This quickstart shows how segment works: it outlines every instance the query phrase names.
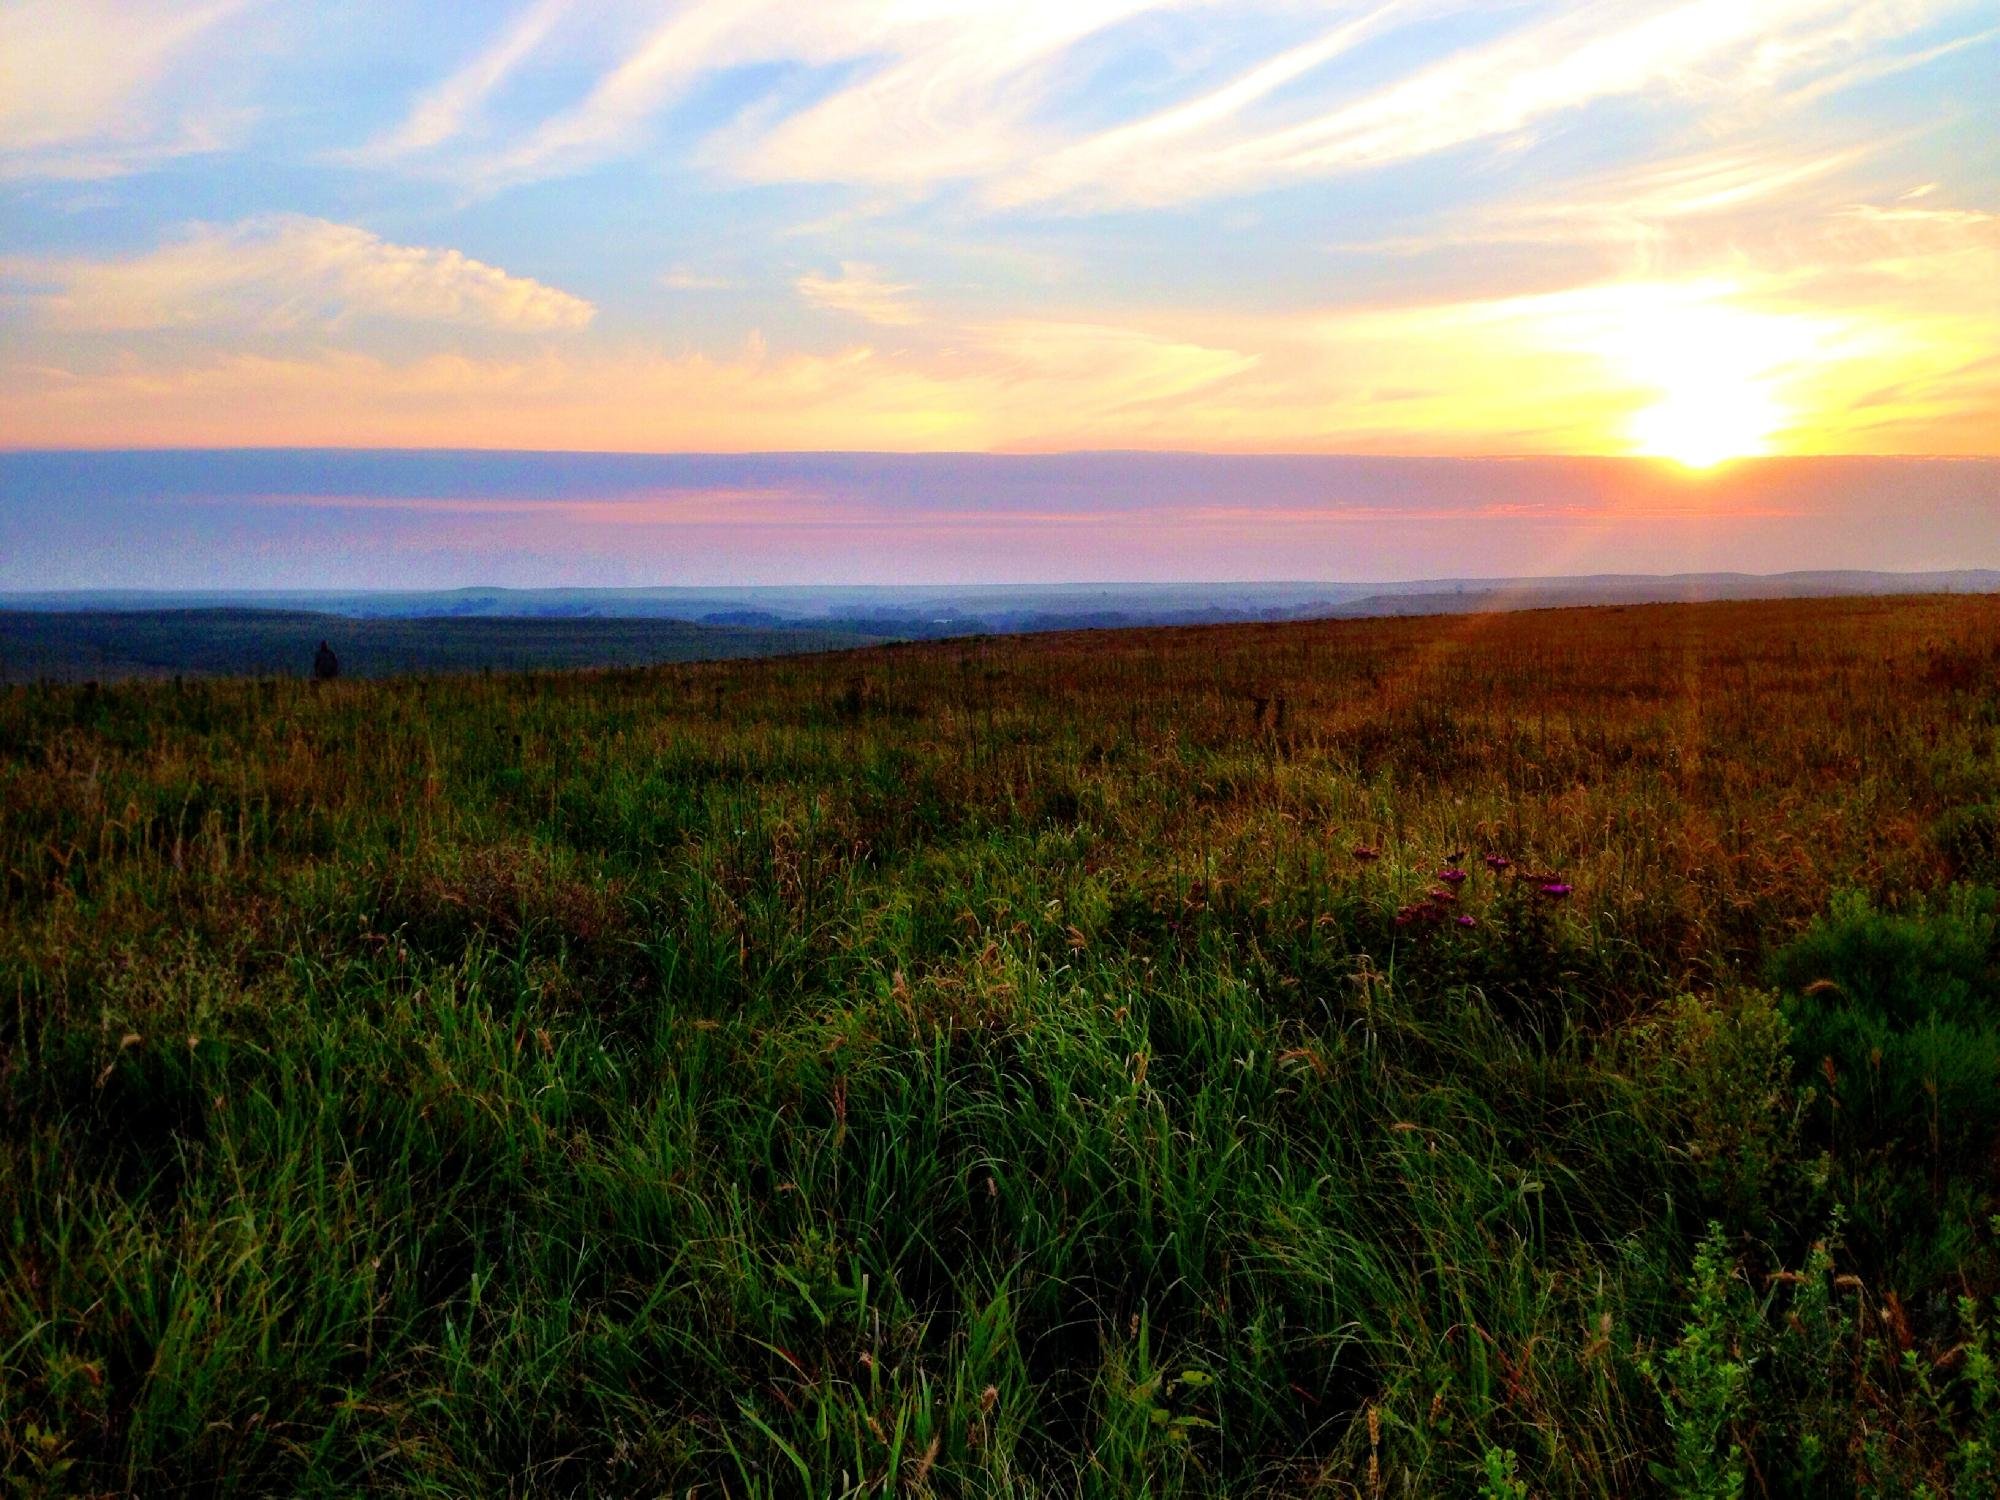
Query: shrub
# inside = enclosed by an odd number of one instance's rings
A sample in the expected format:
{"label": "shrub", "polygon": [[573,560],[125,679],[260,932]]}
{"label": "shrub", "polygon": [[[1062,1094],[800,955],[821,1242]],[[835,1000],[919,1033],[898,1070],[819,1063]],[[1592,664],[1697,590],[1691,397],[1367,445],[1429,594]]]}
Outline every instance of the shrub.
{"label": "shrub", "polygon": [[1926,1323],[1940,1325],[1950,1309],[1933,1295],[1965,1280],[1986,1257],[1975,1249],[1978,1227],[1992,1207],[1991,1155],[2000,1136],[2000,985],[1995,975],[1996,924],[1990,893],[1954,886],[1935,901],[1918,901],[1902,912],[1881,909],[1858,895],[1843,895],[1801,938],[1777,955],[1772,972],[1787,992],[1786,1011],[1801,1079],[1810,1089],[1807,1117],[1825,1157],[1829,1185],[1850,1208],[1856,1257],[1869,1279],[1918,1299]]}
{"label": "shrub", "polygon": [[1961,1342],[1940,1364],[1945,1372],[1940,1377],[1914,1349],[1902,1351],[1902,1369],[1916,1392],[1912,1417],[1919,1428],[1939,1434],[1945,1439],[1938,1465],[1948,1477],[1948,1492],[1955,1495],[2000,1495],[2000,1341],[1975,1298],[1965,1296],[1957,1304]]}
{"label": "shrub", "polygon": [[1932,838],[1939,851],[1962,878],[1983,881],[2000,880],[2000,804],[1979,803],[1950,809],[1933,824]]}
{"label": "shrub", "polygon": [[1664,1135],[1682,1150],[1693,1167],[1703,1202],[1725,1213],[1733,1224],[1751,1224],[1763,1218],[1775,1176],[1795,1145],[1788,1028],[1777,996],[1766,991],[1744,990],[1707,997],[1682,996],[1634,1033],[1633,1075],[1649,1082],[1640,1098]]}
{"label": "shrub", "polygon": [[2000,1494],[2000,1343],[1975,1297],[1957,1296],[1940,1325],[1945,1351],[1915,1345],[1906,1311],[1893,1291],[1873,1296],[1862,1276],[1836,1271],[1835,1246],[1842,1244],[1843,1213],[1837,1205],[1824,1235],[1814,1243],[1801,1270],[1773,1272],[1755,1322],[1743,1330],[1754,1371],[1751,1398],[1756,1411],[1785,1415],[1755,1428],[1755,1471],[1768,1493],[1805,1496],[1967,1496]]}
{"label": "shrub", "polygon": [[1518,1476],[1518,1456],[1515,1450],[1490,1447],[1484,1451],[1478,1492],[1481,1500],[1529,1500],[1529,1488]]}
{"label": "shrub", "polygon": [[1996,942],[2000,934],[1989,892],[1959,885],[1937,903],[1918,901],[1905,914],[1881,909],[1857,893],[1846,893],[1773,963],[1774,978],[1788,991],[1787,1015],[1800,1068],[1827,1083],[1833,1144],[1851,1149],[1897,1149],[1953,1163],[1966,1161],[1991,1145],[2000,1122],[2000,1024]]}
{"label": "shrub", "polygon": [[1736,1429],[1746,1410],[1757,1327],[1754,1311],[1720,1225],[1712,1221],[1696,1252],[1688,1283],[1691,1310],[1678,1342],[1649,1370],[1660,1383],[1674,1449],[1671,1463],[1656,1464],[1655,1473],[1671,1494],[1684,1500],[1733,1500],[1744,1492],[1748,1468]]}

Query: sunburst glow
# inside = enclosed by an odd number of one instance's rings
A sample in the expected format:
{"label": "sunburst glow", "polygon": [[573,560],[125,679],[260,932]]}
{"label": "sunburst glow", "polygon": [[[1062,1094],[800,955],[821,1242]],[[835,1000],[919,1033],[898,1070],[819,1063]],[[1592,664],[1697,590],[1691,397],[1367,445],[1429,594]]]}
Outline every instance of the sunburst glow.
{"label": "sunburst glow", "polygon": [[1704,379],[1700,371],[1690,371],[1687,383],[1668,389],[1658,402],[1640,411],[1632,420],[1628,433],[1638,453],[1669,459],[1691,469],[1708,469],[1733,459],[1761,456],[1771,451],[1771,436],[1782,420],[1771,394],[1753,381]]}
{"label": "sunburst glow", "polygon": [[1707,469],[1732,459],[1759,456],[1782,449],[1781,434],[1797,419],[1786,393],[1831,361],[1829,330],[1818,318],[1741,307],[1732,284],[1701,283],[1685,286],[1634,287],[1608,334],[1608,361],[1640,393],[1653,393],[1626,422],[1625,436],[1633,453],[1672,460],[1692,469]]}

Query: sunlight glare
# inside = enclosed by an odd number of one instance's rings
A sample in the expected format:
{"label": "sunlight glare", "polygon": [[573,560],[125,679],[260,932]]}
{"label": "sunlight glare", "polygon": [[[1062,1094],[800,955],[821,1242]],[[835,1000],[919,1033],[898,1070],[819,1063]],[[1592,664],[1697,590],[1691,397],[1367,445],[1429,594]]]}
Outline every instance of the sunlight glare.
{"label": "sunlight glare", "polygon": [[1790,369],[1813,352],[1816,331],[1810,324],[1780,315],[1746,309],[1732,300],[1729,286],[1699,286],[1638,289],[1625,311],[1625,323],[1616,340],[1615,358],[1637,386],[1653,395],[1627,422],[1626,437],[1635,453],[1671,460],[1691,469],[1708,469],[1728,460],[1769,454],[1792,416],[1776,393]]}
{"label": "sunlight glare", "polygon": [[1660,400],[1635,414],[1627,431],[1638,453],[1669,459],[1689,469],[1707,470],[1732,459],[1761,456],[1769,452],[1771,435],[1781,424],[1783,415],[1767,390],[1751,379],[1717,378],[1714,372],[1691,370],[1679,382],[1665,387]]}

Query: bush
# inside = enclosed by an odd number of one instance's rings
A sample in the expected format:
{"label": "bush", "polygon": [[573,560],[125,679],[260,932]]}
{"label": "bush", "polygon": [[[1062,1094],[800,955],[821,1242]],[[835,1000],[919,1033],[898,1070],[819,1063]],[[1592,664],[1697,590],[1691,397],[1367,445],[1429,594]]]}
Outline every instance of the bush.
{"label": "bush", "polygon": [[[1777,1269],[1758,1279],[1764,1294],[1755,1300],[1713,1228],[1697,1252],[1689,1287],[1693,1310],[1679,1343],[1660,1359],[1671,1379],[1662,1392],[1677,1441],[1675,1466],[1659,1473],[1674,1496],[1726,1494],[1750,1471],[1762,1493],[1785,1496],[1964,1496],[2000,1494],[2000,1348],[1987,1307],[1971,1296],[1952,1297],[1937,1330],[1945,1351],[1915,1346],[1907,1313],[1893,1290],[1876,1294],[1864,1277],[1840,1268],[1844,1215],[1838,1205],[1798,1271]],[[1747,1464],[1718,1434],[1744,1432]]]}
{"label": "bush", "polygon": [[1832,1143],[1843,1148],[1901,1150],[1950,1164],[1967,1162],[1990,1147],[2000,1126],[2000,1033],[2000,975],[1996,975],[1996,940],[2000,935],[1990,892],[1958,885],[1936,903],[1918,901],[1906,914],[1880,909],[1856,892],[1835,897],[1831,911],[1776,957],[1773,976],[1788,993],[1787,1013],[1799,1066],[1826,1084]]}
{"label": "bush", "polygon": [[1777,996],[1765,991],[1746,990],[1708,997],[1682,996],[1633,1032],[1632,1074],[1649,1082],[1641,1097],[1657,1130],[1684,1152],[1694,1171],[1703,1202],[1739,1225],[1755,1224],[1768,1216],[1770,1192],[1779,1168],[1795,1148],[1788,1028]]}
{"label": "bush", "polygon": [[1737,1430],[1745,1415],[1759,1327],[1755,1312],[1720,1225],[1712,1222],[1696,1252],[1687,1288],[1692,1307],[1680,1338],[1649,1371],[1660,1383],[1673,1443],[1672,1461],[1655,1464],[1655,1475],[1671,1494],[1684,1500],[1735,1500],[1744,1493],[1747,1466]]}
{"label": "bush", "polygon": [[2000,880],[2000,804],[1980,803],[1952,809],[1939,818],[1932,828],[1933,842],[1958,875],[1964,878],[1982,881]]}

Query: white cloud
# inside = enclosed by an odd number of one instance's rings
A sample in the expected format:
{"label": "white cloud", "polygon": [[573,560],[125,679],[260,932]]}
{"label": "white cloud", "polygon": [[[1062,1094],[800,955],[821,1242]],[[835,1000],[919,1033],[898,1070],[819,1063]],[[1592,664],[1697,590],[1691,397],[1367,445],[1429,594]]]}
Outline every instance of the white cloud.
{"label": "white cloud", "polygon": [[994,184],[991,196],[1005,204],[1067,200],[1077,207],[1159,205],[1398,163],[1467,144],[1528,133],[1547,119],[1603,100],[1650,92],[1762,97],[1762,91],[1848,57],[1868,42],[1910,31],[1953,4],[1879,3],[1856,7],[1843,0],[1684,0],[1670,5],[1580,7],[1451,56],[1365,95],[1280,127],[1243,128],[1239,109],[1270,92],[1251,75],[1202,100],[1102,133]]}
{"label": "white cloud", "polygon": [[990,195],[997,203],[1016,203],[1058,197],[1136,173],[1147,173],[1161,157],[1233,120],[1240,113],[1384,31],[1393,22],[1406,19],[1419,7],[1406,0],[1391,0],[1263,63],[1230,82],[1203,95],[1075,143],[994,184]]}
{"label": "white cloud", "polygon": [[632,137],[684,83],[706,69],[757,59],[819,54],[812,36],[851,17],[858,7],[843,0],[829,0],[802,13],[781,17],[773,0],[688,0],[597,81],[584,100],[544,121],[490,167],[498,181],[549,176],[628,147]]}
{"label": "white cloud", "polygon": [[658,280],[659,285],[666,290],[680,292],[715,291],[734,289],[740,284],[732,278],[681,266],[672,268],[661,274]]}
{"label": "white cloud", "polygon": [[1713,254],[1715,238],[1743,246],[1753,229],[1778,232],[1796,243],[1801,222],[1818,222],[1851,201],[1843,180],[1851,170],[1879,154],[1882,142],[1860,147],[1801,154],[1774,148],[1726,149],[1679,156],[1581,180],[1555,195],[1514,200],[1455,214],[1446,226],[1423,232],[1339,243],[1336,248],[1353,254],[1414,255],[1506,244],[1640,250],[1642,258],[1656,258],[1671,250],[1700,259]]}
{"label": "white cloud", "polygon": [[855,181],[919,185],[1012,171],[1039,149],[1038,117],[1058,82],[1056,64],[1078,45],[1159,6],[1155,0],[1015,0],[1010,4],[970,4],[936,7],[947,15],[885,37],[892,47],[886,61],[824,100],[775,124],[729,152],[729,165],[755,180]]}
{"label": "white cloud", "polygon": [[865,321],[887,326],[906,326],[918,323],[922,316],[907,298],[913,288],[907,284],[886,282],[872,266],[844,261],[837,276],[808,273],[797,279],[794,286],[803,299],[816,307],[854,316]]}
{"label": "white cloud", "polygon": [[[1394,164],[1470,143],[1521,140],[1597,102],[1641,96],[1690,100],[1710,122],[1791,107],[1817,90],[1846,87],[1889,68],[1916,67],[1979,39],[1963,37],[1898,57],[1890,47],[1979,0],[1643,0],[1573,6],[1542,0],[1495,9],[1463,0],[1344,0],[1318,8],[1286,0],[835,0],[686,0],[661,20],[611,0],[599,45],[616,49],[580,96],[465,157],[467,180],[488,187],[553,176],[648,147],[664,113],[698,78],[761,63],[789,63],[776,82],[747,80],[740,110],[695,159],[752,182],[849,182],[919,193],[953,182],[975,182],[988,204],[1085,210],[1173,204]],[[534,61],[569,10],[563,0],[540,0],[505,26],[482,55],[421,99],[394,140],[428,149],[464,135],[470,114],[496,84]],[[1104,37],[1139,22],[1176,42],[1144,52],[1146,87],[1103,91]],[[1454,14],[1482,34],[1453,51],[1377,49],[1362,88],[1347,56]],[[1209,58],[1254,56],[1233,79],[1209,82]],[[1300,17],[1328,11],[1326,29],[1300,40]],[[1166,101],[1134,115],[1132,100]]]}
{"label": "white cloud", "polygon": [[53,319],[70,327],[116,330],[245,326],[272,329],[331,327],[358,318],[466,325],[521,331],[555,331],[582,328],[596,311],[589,301],[447,249],[395,244],[359,227],[299,216],[262,216],[227,226],[197,226],[184,237],[137,256],[119,260],[12,263],[10,279],[44,286],[43,304]]}
{"label": "white cloud", "polygon": [[250,113],[215,98],[213,88],[176,103],[169,85],[223,26],[249,9],[249,0],[124,0],[13,0],[0,7],[0,177],[110,177],[156,160],[217,149],[230,141]]}
{"label": "white cloud", "polygon": [[[1217,7],[1220,0],[916,0],[894,5],[875,0],[688,0],[640,32],[576,102],[545,116],[470,168],[488,187],[554,176],[639,148],[660,112],[703,74],[760,63],[789,62],[812,68],[860,67],[861,81],[801,111],[753,109],[754,123],[728,145],[729,169],[753,178],[836,180],[870,167],[852,159],[837,170],[819,155],[822,140],[871,157],[874,171],[917,182],[1004,169],[1028,148],[1023,126],[1055,85],[1050,72],[1078,43],[1148,11]],[[404,128],[432,145],[463,129],[462,99],[482,97],[490,75],[506,76],[547,39],[554,26],[534,26],[539,9],[509,29],[478,60],[421,100]],[[1251,10],[1282,8],[1290,0],[1252,0]]]}
{"label": "white cloud", "polygon": [[395,128],[346,156],[354,164],[384,163],[434,148],[460,135],[491,94],[537,51],[575,5],[575,0],[538,0],[526,9],[477,57],[422,96],[413,106],[404,120]]}

